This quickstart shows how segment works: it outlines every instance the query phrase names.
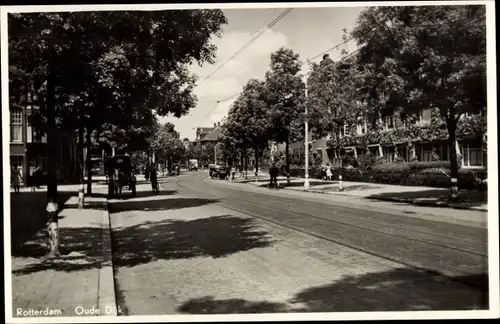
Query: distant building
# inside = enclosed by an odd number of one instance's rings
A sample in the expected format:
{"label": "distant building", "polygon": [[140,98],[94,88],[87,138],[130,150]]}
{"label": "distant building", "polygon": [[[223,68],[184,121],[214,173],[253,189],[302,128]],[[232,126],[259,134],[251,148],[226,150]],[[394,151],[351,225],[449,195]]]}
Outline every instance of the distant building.
{"label": "distant building", "polygon": [[211,143],[216,144],[218,141],[222,131],[222,128],[219,121],[218,123],[214,123],[214,128],[208,133],[199,140],[202,145],[207,143]]}
{"label": "distant building", "polygon": [[212,127],[201,127],[197,128],[196,133],[196,137],[195,141],[198,142],[201,140],[218,126],[217,125],[215,122],[213,129]]}

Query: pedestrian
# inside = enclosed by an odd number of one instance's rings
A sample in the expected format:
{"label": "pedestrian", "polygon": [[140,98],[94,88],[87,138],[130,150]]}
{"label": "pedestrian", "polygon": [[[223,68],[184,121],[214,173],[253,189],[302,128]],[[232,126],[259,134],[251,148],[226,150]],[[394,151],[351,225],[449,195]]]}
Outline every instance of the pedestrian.
{"label": "pedestrian", "polygon": [[18,193],[20,192],[20,187],[22,176],[17,164],[14,164],[14,165],[11,170],[11,181],[15,192]]}
{"label": "pedestrian", "polygon": [[274,161],[270,169],[269,168],[270,181],[270,185],[271,189],[274,185],[276,189],[278,186],[278,182],[277,178],[278,174],[278,167],[277,167],[275,162]]}
{"label": "pedestrian", "polygon": [[36,189],[40,189],[41,177],[41,169],[39,165],[37,165],[37,166],[33,172],[32,174],[31,185],[31,191],[35,193]]}
{"label": "pedestrian", "polygon": [[321,171],[321,177],[322,181],[325,181],[326,179],[326,167],[325,162],[322,162],[320,167]]}
{"label": "pedestrian", "polygon": [[235,180],[236,171],[236,167],[233,165],[231,169],[231,179],[233,183]]}
{"label": "pedestrian", "polygon": [[327,165],[326,174],[328,180],[331,181],[332,181],[332,175],[333,177],[332,171],[330,165]]}

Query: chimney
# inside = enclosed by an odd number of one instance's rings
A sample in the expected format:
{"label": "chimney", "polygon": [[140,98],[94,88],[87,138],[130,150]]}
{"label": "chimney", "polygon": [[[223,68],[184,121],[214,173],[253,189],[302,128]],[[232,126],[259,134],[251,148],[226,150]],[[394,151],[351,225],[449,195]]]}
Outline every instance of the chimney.
{"label": "chimney", "polygon": [[217,126],[220,126],[220,122],[219,123],[218,121]]}
{"label": "chimney", "polygon": [[214,123],[214,128],[218,126],[216,125],[218,124]]}

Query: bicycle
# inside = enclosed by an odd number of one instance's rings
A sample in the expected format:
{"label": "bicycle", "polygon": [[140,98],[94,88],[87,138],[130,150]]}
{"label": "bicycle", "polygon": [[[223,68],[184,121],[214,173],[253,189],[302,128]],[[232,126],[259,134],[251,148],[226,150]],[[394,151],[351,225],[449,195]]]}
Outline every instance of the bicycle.
{"label": "bicycle", "polygon": [[274,179],[271,178],[268,188],[269,186],[269,189],[273,189],[277,190],[279,189],[279,185],[277,179],[278,178]]}

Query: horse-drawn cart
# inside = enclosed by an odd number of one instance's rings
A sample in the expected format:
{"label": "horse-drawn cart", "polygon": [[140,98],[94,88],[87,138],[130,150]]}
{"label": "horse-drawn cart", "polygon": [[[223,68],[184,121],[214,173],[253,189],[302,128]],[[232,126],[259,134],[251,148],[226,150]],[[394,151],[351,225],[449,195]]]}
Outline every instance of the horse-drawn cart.
{"label": "horse-drawn cart", "polygon": [[127,155],[117,155],[107,158],[105,163],[108,176],[108,192],[109,196],[113,197],[122,197],[122,193],[123,187],[127,187],[132,192],[132,196],[135,197],[136,195],[136,177],[134,168],[132,165],[131,157]]}

